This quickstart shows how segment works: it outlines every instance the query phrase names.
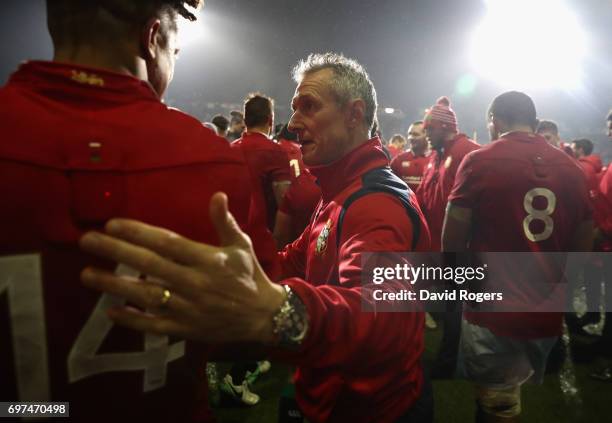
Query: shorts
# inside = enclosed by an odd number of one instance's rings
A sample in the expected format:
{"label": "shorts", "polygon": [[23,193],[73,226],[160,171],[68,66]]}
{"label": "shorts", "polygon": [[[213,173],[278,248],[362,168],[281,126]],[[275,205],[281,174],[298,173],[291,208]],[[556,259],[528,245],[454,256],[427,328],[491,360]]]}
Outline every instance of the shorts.
{"label": "shorts", "polygon": [[528,381],[532,383],[542,383],[548,357],[559,337],[551,337],[525,340],[506,337],[496,335],[486,328],[472,324],[463,319],[462,324],[457,366],[457,376],[471,381],[480,386],[501,390],[519,386]]}

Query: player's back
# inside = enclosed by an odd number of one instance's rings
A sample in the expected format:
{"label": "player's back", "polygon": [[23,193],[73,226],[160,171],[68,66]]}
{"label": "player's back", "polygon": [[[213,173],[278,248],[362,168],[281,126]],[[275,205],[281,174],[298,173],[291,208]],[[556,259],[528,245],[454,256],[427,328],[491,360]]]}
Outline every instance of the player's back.
{"label": "player's back", "polygon": [[523,338],[540,338],[560,335],[562,314],[553,312],[561,309],[565,300],[561,291],[557,288],[562,281],[563,257],[539,255],[532,252],[559,252],[571,251],[576,228],[591,217],[586,182],[581,170],[573,159],[563,152],[549,145],[544,138],[533,134],[513,132],[466,156],[458,172],[455,186],[449,199],[454,205],[472,209],[472,233],[470,249],[476,252],[531,252],[520,255],[486,255],[483,259],[496,273],[487,279],[488,292],[503,292],[503,303],[494,307],[520,313],[466,313],[466,318],[473,323],[486,327],[499,335]]}
{"label": "player's back", "polygon": [[549,145],[541,137],[524,133],[512,133],[470,154],[470,167],[476,176],[470,182],[477,185],[467,189],[477,192],[477,210],[473,220],[480,223],[474,227],[471,248],[476,251],[570,251],[575,228],[584,218],[589,205],[584,202],[586,191],[585,178],[574,160],[559,150]]}
{"label": "player's back", "polygon": [[[243,160],[223,141],[192,118],[163,105],[148,84],[131,77],[88,68],[44,62],[33,62],[23,65],[0,92],[0,126],[4,135],[0,147],[0,195],[4,201],[0,213],[0,346],[0,397],[4,401],[69,401],[71,415],[75,421],[110,421],[134,419],[141,421],[190,421],[198,402],[202,405],[206,398],[199,398],[205,357],[195,346],[184,341],[153,335],[144,335],[114,326],[104,311],[118,299],[83,288],[78,275],[87,264],[106,265],[80,251],[76,242],[85,230],[100,229],[110,217],[129,217],[162,226],[198,240],[214,243],[218,241],[208,217],[208,203],[213,192],[226,191],[239,222],[247,222],[250,193],[241,189],[249,175]],[[129,268],[119,268],[118,272],[138,278]]]}
{"label": "player's back", "polygon": [[252,178],[260,184],[264,197],[266,205],[267,224],[271,231],[274,227],[274,222],[278,205],[275,198],[275,192],[274,185],[277,183],[283,183],[291,181],[289,166],[289,161],[287,155],[279,145],[261,133],[255,132],[245,132],[242,137],[232,143],[233,148],[240,149],[243,153],[252,176]]}

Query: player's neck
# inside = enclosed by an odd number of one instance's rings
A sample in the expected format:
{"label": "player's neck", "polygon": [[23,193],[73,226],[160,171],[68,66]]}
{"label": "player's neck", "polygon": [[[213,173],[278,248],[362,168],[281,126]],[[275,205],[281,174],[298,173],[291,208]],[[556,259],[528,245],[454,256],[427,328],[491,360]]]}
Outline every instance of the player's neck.
{"label": "player's neck", "polygon": [[498,138],[500,138],[509,134],[518,132],[523,133],[534,133],[533,128],[527,125],[516,125],[511,127],[505,128],[501,131],[500,130],[500,134]]}
{"label": "player's neck", "polygon": [[247,128],[246,132],[249,134],[259,134],[269,137],[270,129],[271,128],[259,127],[255,127],[253,128]]}
{"label": "player's neck", "polygon": [[120,47],[114,50],[106,50],[89,45],[74,45],[76,46],[56,47],[53,60],[57,62],[66,63],[106,70],[123,74],[130,75],[143,80],[147,80],[147,72],[146,65],[142,59],[130,54],[122,54]]}
{"label": "player's neck", "polygon": [[416,149],[412,148],[411,150],[414,156],[417,157],[425,157],[426,155],[426,149]]}

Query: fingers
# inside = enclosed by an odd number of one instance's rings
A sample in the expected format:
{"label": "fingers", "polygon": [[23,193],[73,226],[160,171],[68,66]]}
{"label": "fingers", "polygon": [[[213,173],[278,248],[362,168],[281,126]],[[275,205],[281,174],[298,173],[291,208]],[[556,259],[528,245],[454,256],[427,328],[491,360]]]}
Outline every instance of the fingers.
{"label": "fingers", "polygon": [[130,303],[134,304],[146,310],[159,311],[177,311],[183,314],[191,314],[191,304],[187,303],[178,293],[172,293],[172,291],[156,283],[149,282],[131,278],[131,279],[117,276],[109,272],[97,269],[87,268],[81,274],[81,279],[84,285],[94,289],[124,298]]}
{"label": "fingers", "polygon": [[111,320],[120,325],[135,330],[163,335],[169,335],[184,338],[190,337],[184,326],[168,317],[163,317],[149,314],[127,307],[116,307],[108,310],[108,315]]}
{"label": "fingers", "polygon": [[168,257],[186,265],[198,263],[204,255],[216,251],[215,247],[210,246],[189,240],[171,231],[136,221],[127,219],[114,219],[108,222],[105,229],[108,234],[132,243],[152,250],[164,257]]}
{"label": "fingers", "polygon": [[246,240],[245,235],[240,228],[235,219],[228,209],[228,199],[225,193],[219,192],[214,194],[210,201],[209,210],[211,220],[219,236],[222,246],[238,244],[242,245]]}
{"label": "fingers", "polygon": [[[191,269],[182,266],[160,256],[144,248],[95,232],[91,232],[84,235],[79,242],[82,249],[98,256],[127,265],[146,275],[161,279],[175,291],[186,296],[190,296],[200,291],[205,280],[205,275],[201,274],[196,275]],[[126,282],[124,278],[114,277],[119,281]]]}

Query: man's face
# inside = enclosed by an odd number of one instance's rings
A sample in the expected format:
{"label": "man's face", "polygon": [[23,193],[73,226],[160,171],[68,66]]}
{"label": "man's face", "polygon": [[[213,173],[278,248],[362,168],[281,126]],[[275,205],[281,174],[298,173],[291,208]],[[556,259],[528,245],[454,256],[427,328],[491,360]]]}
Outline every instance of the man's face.
{"label": "man's face", "polygon": [[608,120],[607,122],[607,126],[608,136],[611,140],[612,138],[612,120]]}
{"label": "man's face", "polygon": [[329,164],[343,157],[354,148],[349,135],[348,121],[349,117],[345,110],[339,106],[329,86],[334,72],[330,69],[325,69],[305,75],[297,87],[292,102],[293,113],[288,126],[290,131],[296,133],[300,144],[304,163],[310,166],[324,165]]}
{"label": "man's face", "polygon": [[542,131],[538,132],[538,134],[544,137],[549,144],[558,147],[560,139],[559,136],[554,134],[553,132],[545,130],[546,131]]}
{"label": "man's face", "polygon": [[231,124],[230,132],[235,133],[241,134],[244,131],[246,127],[244,120],[238,120],[240,121],[236,121]]}
{"label": "man's face", "polygon": [[418,152],[424,152],[427,148],[427,140],[423,124],[413,124],[409,127],[407,135],[407,139],[410,144],[412,150]]}
{"label": "man's face", "polygon": [[405,139],[399,136],[395,136],[391,141],[391,145],[392,145],[396,148],[402,151],[404,150],[406,141],[405,140]]}
{"label": "man's face", "polygon": [[173,78],[176,60],[179,52],[178,33],[176,25],[172,25],[169,19],[161,19],[159,32],[156,37],[157,41],[154,46],[155,56],[146,61],[148,76],[148,80],[161,99]]}
{"label": "man's face", "polygon": [[575,157],[577,158],[581,158],[585,156],[584,151],[583,152],[582,148],[578,147],[576,143],[572,143],[571,146],[573,152]]}
{"label": "man's face", "polygon": [[436,127],[428,126],[425,131],[426,138],[430,145],[434,149],[440,149],[443,145],[445,139],[447,135],[448,131],[442,128]]}

